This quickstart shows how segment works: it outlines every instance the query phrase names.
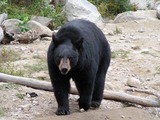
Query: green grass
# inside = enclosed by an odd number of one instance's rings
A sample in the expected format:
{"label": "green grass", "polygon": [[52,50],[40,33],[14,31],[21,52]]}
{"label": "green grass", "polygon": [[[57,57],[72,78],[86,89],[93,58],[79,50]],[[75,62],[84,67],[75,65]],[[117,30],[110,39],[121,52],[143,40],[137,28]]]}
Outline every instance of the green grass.
{"label": "green grass", "polygon": [[116,51],[112,51],[111,54],[112,59],[113,58],[118,58],[116,57],[121,58],[123,59],[128,58],[129,51],[127,51],[120,49],[122,50]]}
{"label": "green grass", "polygon": [[19,85],[10,83],[6,84],[0,85],[0,90],[4,90],[9,89],[9,90],[16,89],[20,86]]}
{"label": "green grass", "polygon": [[0,117],[1,117],[5,116],[6,110],[5,108],[1,108],[0,106]]}
{"label": "green grass", "polygon": [[46,61],[47,60],[39,59],[41,60],[37,61],[38,62],[32,65],[25,65],[26,70],[27,68],[27,73],[30,74],[42,71],[48,71],[48,67]]}
{"label": "green grass", "polygon": [[20,54],[18,52],[8,48],[9,49],[5,48],[1,48],[3,49],[0,49],[0,63],[9,62],[15,61],[19,59],[20,59]]}
{"label": "green grass", "polygon": [[89,0],[90,2],[97,6],[98,10],[101,14],[103,17],[108,17],[112,18],[116,15],[123,12],[128,11],[133,11],[137,10],[137,7],[138,6],[129,4],[129,0]]}
{"label": "green grass", "polygon": [[21,93],[16,93],[16,96],[20,99],[24,99],[25,95]]}
{"label": "green grass", "polygon": [[15,61],[19,59],[20,59],[20,53],[11,49],[7,48],[9,49],[5,48],[1,48],[3,49],[0,49],[0,72],[3,73],[9,74],[12,75],[21,76],[23,75],[23,71],[21,70],[17,70],[16,66],[13,65],[15,64],[10,63]]}
{"label": "green grass", "polygon": [[160,75],[160,66],[158,66],[155,68],[156,72],[155,74],[156,74]]}
{"label": "green grass", "polygon": [[115,33],[113,34],[122,34],[122,30],[116,26],[116,28],[113,32]]}
{"label": "green grass", "polygon": [[21,70],[17,70],[16,65],[15,67],[12,63],[8,62],[6,63],[1,63],[0,66],[0,72],[3,73],[17,76],[23,76],[24,74],[24,70],[19,69]]}

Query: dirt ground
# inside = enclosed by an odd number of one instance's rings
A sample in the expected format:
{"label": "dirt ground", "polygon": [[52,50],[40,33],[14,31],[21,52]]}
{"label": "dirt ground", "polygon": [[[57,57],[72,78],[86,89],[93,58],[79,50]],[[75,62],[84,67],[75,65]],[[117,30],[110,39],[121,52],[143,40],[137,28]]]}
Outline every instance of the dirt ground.
{"label": "dirt ground", "polygon": [[[108,40],[110,44],[112,52],[112,59],[111,63],[106,79],[106,85],[105,90],[120,91],[124,91],[125,87],[126,88],[130,86],[126,82],[132,78],[134,78],[139,81],[136,87],[140,89],[153,90],[160,94],[160,27],[160,21],[156,19],[149,20],[145,20],[133,21],[125,23],[109,23],[105,24],[102,29]],[[153,108],[143,107],[139,105],[129,105],[124,103],[107,100],[103,100],[101,107],[99,109],[93,110],[92,109],[86,112],[79,112],[77,100],[78,96],[76,95],[70,95],[70,106],[71,114],[67,116],[56,116],[55,113],[57,106],[54,96],[52,92],[43,91],[30,88],[24,86],[2,83],[0,83],[0,120],[52,120],[50,119],[59,120],[86,120],[141,120],[160,120],[160,108]],[[46,60],[46,54],[50,41],[48,40],[44,40],[40,41],[38,40],[33,43],[25,45],[20,44],[10,45],[0,45],[0,50],[4,49],[11,49],[21,53],[20,58],[13,62],[15,69],[26,69],[25,66],[27,64],[32,65],[42,59]],[[41,78],[45,80],[49,81],[49,78],[47,70],[42,71],[29,73],[29,77],[40,79]],[[34,92],[39,96],[31,98],[26,95],[27,92]],[[154,99],[156,98],[147,94],[143,94],[137,93],[138,96]],[[24,76],[28,76],[27,72]]]}

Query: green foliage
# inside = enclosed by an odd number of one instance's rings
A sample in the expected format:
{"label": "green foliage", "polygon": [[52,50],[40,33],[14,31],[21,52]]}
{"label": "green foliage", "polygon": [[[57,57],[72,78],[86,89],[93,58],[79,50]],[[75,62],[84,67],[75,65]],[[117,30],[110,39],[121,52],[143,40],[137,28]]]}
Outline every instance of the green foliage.
{"label": "green foliage", "polygon": [[3,73],[17,76],[23,76],[24,75],[24,71],[20,70],[17,70],[15,66],[16,65],[14,65],[9,62],[5,63],[2,63],[4,64],[0,63],[0,72]]}
{"label": "green foliage", "polygon": [[[21,25],[20,23],[21,31],[24,32],[28,30],[28,29],[26,25],[25,25],[27,21],[31,18],[32,15],[48,17],[53,19],[52,26],[52,27],[56,28],[64,23],[66,19],[64,13],[63,14],[63,9],[62,5],[60,5],[55,8],[52,8],[54,7],[50,5],[48,0],[1,0],[0,3],[0,13],[4,12],[9,14],[9,18],[15,18],[20,20],[24,22]],[[1,4],[2,3],[4,4]]]}
{"label": "green foliage", "polygon": [[46,71],[48,70],[48,66],[47,65],[46,60],[38,60],[40,61],[36,61],[38,62],[32,65],[25,65],[25,68],[29,69],[27,71],[27,73],[31,74],[35,72]]}
{"label": "green foliage", "polygon": [[155,69],[156,73],[153,75],[160,75],[160,66],[157,66]]}
{"label": "green foliage", "polygon": [[128,58],[129,51],[126,51],[121,49],[118,51],[112,51],[111,54],[111,58],[118,58],[116,57],[121,58],[123,59]]}
{"label": "green foliage", "polygon": [[24,97],[25,95],[20,93],[16,93],[16,96],[20,99],[24,99]]}
{"label": "green foliage", "polygon": [[20,58],[20,54],[19,53],[15,51],[10,49],[9,49],[4,48],[0,49],[0,63],[7,62],[15,61]]}
{"label": "green foliage", "polygon": [[113,34],[122,34],[122,30],[116,26],[116,28],[113,32],[115,33]]}
{"label": "green foliage", "polygon": [[1,117],[5,116],[6,110],[5,108],[1,108],[0,106],[0,117]]}
{"label": "green foliage", "polygon": [[15,66],[12,64],[10,63],[17,60],[20,58],[20,54],[17,52],[13,50],[4,48],[1,48],[0,51],[0,72],[3,73],[14,75],[18,76],[22,76],[23,75],[23,71],[21,70],[17,70]]}
{"label": "green foliage", "polygon": [[111,17],[123,12],[128,11],[135,11],[137,8],[138,7],[134,5],[130,5],[129,2],[129,0],[95,0],[97,1],[93,0],[89,0],[90,2],[96,5],[99,11],[103,17]]}
{"label": "green foliage", "polygon": [[9,89],[7,90],[17,89],[19,86],[20,85],[9,83],[5,84],[0,85],[0,90],[4,90]]}

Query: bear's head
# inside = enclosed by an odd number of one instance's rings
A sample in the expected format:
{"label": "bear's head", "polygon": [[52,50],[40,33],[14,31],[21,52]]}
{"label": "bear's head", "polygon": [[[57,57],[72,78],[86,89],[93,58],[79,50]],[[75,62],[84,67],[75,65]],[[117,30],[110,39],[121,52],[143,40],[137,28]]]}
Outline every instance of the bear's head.
{"label": "bear's head", "polygon": [[82,38],[78,38],[72,39],[74,37],[70,38],[66,37],[66,34],[64,38],[62,37],[58,37],[54,35],[53,34],[52,40],[54,44],[55,48],[54,46],[54,61],[62,75],[64,75],[68,74],[69,71],[76,67],[77,64],[79,60],[79,55],[80,51],[83,41],[83,39]]}

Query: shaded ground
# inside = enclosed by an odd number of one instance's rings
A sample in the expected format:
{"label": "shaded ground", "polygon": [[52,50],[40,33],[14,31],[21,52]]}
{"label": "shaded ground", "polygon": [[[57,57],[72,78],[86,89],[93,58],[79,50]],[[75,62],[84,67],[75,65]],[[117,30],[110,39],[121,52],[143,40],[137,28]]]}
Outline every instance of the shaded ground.
{"label": "shaded ground", "polygon": [[[148,20],[132,21],[133,22],[115,24],[111,23],[105,25],[103,30],[111,46],[113,56],[110,68],[106,79],[106,89],[104,90],[122,91],[127,87],[127,80],[133,77],[139,80],[141,84],[138,88],[150,90],[155,90],[160,93],[160,30],[160,21],[155,19],[152,20]],[[140,106],[134,107],[129,107],[128,105],[121,103],[107,100],[102,102],[100,109],[96,110],[89,110],[88,112],[80,113],[78,109],[77,100],[78,96],[70,95],[70,103],[71,115],[63,117],[57,117],[54,112],[56,111],[56,103],[54,98],[53,93],[44,91],[37,90],[18,85],[6,84],[0,83],[0,88],[1,92],[0,97],[0,120],[48,120],[52,119],[56,120],[63,119],[78,120],[82,120],[86,119],[89,120],[95,120],[99,119],[104,120],[160,120],[160,108],[145,108]],[[16,70],[23,70],[23,76],[36,78],[40,79],[49,80],[48,74],[46,66],[46,54],[48,46],[51,41],[35,41],[35,43],[26,45],[10,45],[0,46],[0,50],[5,49],[10,49],[20,54],[20,58],[9,63],[13,65]],[[26,92],[34,92],[38,94],[38,97],[30,98],[26,96]],[[153,98],[155,97],[144,94],[137,94],[143,97]],[[44,66],[41,68],[37,68],[37,66]]]}

